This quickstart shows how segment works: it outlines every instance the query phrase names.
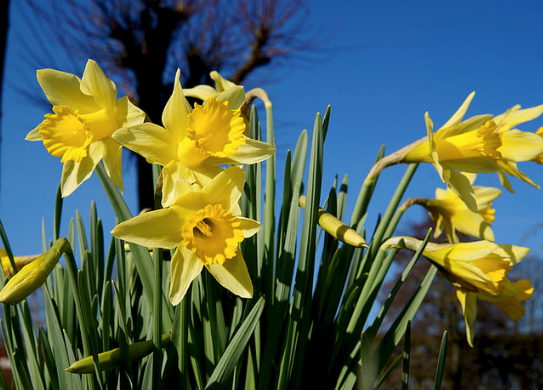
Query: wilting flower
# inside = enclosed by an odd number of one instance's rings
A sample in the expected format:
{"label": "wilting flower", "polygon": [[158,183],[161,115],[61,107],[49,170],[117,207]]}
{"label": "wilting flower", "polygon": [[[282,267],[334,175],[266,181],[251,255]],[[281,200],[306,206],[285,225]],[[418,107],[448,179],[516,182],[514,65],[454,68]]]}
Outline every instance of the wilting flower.
{"label": "wilting flower", "polygon": [[121,146],[110,137],[114,131],[122,127],[143,123],[146,114],[135,106],[125,96],[116,101],[117,91],[115,84],[107,78],[95,61],[89,59],[81,80],[75,75],[51,69],[42,69],[37,72],[38,81],[47,98],[52,105],[53,114],[45,114],[45,120],[27,135],[26,140],[43,141],[45,147],[53,156],[60,157],[63,164],[61,183],[62,196],[68,196],[80,185],[91,176],[97,164],[103,159],[106,172],[117,187],[122,189]]}
{"label": "wilting flower", "polygon": [[449,242],[454,243],[459,242],[457,231],[470,236],[486,240],[494,241],[494,234],[490,226],[495,218],[495,210],[491,208],[492,202],[501,194],[501,190],[492,187],[474,186],[473,188],[477,205],[477,212],[470,210],[458,195],[450,189],[436,189],[436,199],[416,199],[415,203],[423,205],[428,211],[432,219],[436,224],[436,228],[434,233],[434,237],[438,237],[444,232]]}
{"label": "wilting flower", "polygon": [[71,253],[71,248],[69,242],[64,238],[59,238],[47,252],[39,256],[28,264],[22,267],[5,285],[0,292],[0,302],[15,304],[20,302],[43,284],[58,262],[63,253]]}
{"label": "wilting flower", "polygon": [[519,110],[520,106],[516,106],[504,113],[493,118],[490,114],[475,116],[463,121],[464,116],[475,93],[471,93],[454,115],[439,129],[434,134],[432,122],[427,112],[425,116],[427,131],[427,136],[407,151],[402,157],[401,162],[407,163],[422,162],[428,162],[434,165],[441,178],[466,204],[473,211],[477,211],[475,195],[467,177],[462,173],[485,173],[498,172],[504,186],[509,189],[511,188],[504,174],[513,175],[533,184],[516,166],[516,162],[531,160],[543,152],[543,141],[535,134],[512,129],[516,125],[532,119],[540,115],[543,111],[543,105],[525,110]]}
{"label": "wilting flower", "polygon": [[[528,248],[509,245],[501,245],[486,241],[477,241],[466,243],[442,244],[428,243],[423,252],[423,256],[430,260],[455,287],[457,297],[461,303],[466,325],[466,333],[469,344],[473,346],[474,328],[474,322],[477,310],[477,298],[488,301],[504,310],[512,320],[518,321],[525,312],[522,302],[530,298],[533,291],[529,280],[521,280],[515,283],[509,280],[507,276],[513,265],[521,261],[530,252]],[[409,237],[395,237],[386,241],[382,246],[383,250],[395,247],[417,250],[423,242]]]}
{"label": "wilting flower", "polygon": [[175,305],[181,301],[193,280],[199,275],[204,266],[222,286],[242,297],[251,297],[253,290],[250,278],[239,244],[246,238],[256,233],[259,228],[258,222],[240,216],[241,212],[238,203],[242,193],[245,180],[244,170],[239,167],[230,167],[220,173],[207,185],[201,189],[182,179],[175,181],[174,193],[181,196],[172,196],[163,199],[164,209],[152,211],[135,217],[116,226],[112,232],[115,237],[144,246],[170,249],[177,248],[171,260],[171,274],[170,301]]}
{"label": "wilting flower", "polygon": [[250,164],[262,161],[271,156],[275,150],[271,145],[248,138],[244,134],[246,126],[239,109],[232,109],[229,102],[220,100],[229,95],[218,95],[209,97],[202,105],[197,105],[192,109],[186,99],[178,79],[179,70],[176,75],[173,92],[164,110],[162,117],[164,127],[149,123],[118,130],[113,137],[124,146],[136,152],[146,158],[148,162],[163,165],[163,196],[170,196],[176,179],[182,179],[204,186],[222,170],[221,165],[228,164]]}

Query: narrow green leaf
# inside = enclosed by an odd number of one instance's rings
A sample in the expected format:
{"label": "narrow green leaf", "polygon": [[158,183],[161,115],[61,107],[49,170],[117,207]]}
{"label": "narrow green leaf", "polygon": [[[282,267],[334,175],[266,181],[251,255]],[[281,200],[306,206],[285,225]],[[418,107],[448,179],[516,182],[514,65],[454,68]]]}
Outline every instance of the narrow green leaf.
{"label": "narrow green leaf", "polygon": [[409,379],[411,352],[411,321],[409,321],[406,329],[404,343],[403,355],[402,374],[402,390],[408,390],[409,386]]}
{"label": "narrow green leaf", "polygon": [[236,333],[229,343],[222,356],[212,373],[206,386],[206,389],[224,388],[227,384],[228,379],[232,376],[233,370],[244,351],[248,342],[252,335],[254,330],[258,323],[264,309],[265,301],[264,297],[261,296],[241,325]]}
{"label": "narrow green leaf", "polygon": [[448,332],[444,331],[442,338],[439,352],[437,365],[435,379],[434,390],[441,390],[442,381],[445,370],[446,358],[447,352],[448,336]]}

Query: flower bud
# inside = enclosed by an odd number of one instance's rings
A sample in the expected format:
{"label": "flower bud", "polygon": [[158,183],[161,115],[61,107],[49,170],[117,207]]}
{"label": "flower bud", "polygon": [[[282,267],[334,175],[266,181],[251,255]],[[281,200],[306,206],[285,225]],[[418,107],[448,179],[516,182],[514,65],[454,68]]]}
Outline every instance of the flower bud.
{"label": "flower bud", "polygon": [[[98,364],[101,370],[106,370],[116,368],[121,365],[121,351],[119,347],[114,349],[98,354]],[[149,340],[145,341],[137,342],[128,346],[128,358],[129,362],[142,358],[151,353],[153,348],[153,342]],[[94,373],[94,363],[93,356],[90,356],[73,363],[70,367],[66,368],[65,371],[77,374]],[[170,341],[170,334],[162,335],[161,347],[165,347]]]}
{"label": "flower bud", "polygon": [[20,269],[6,284],[0,292],[0,302],[5,303],[17,304],[23,300],[29,295],[43,284],[54,268],[63,253],[71,250],[70,243],[64,238],[59,238],[47,252],[41,255],[31,262]]}
{"label": "flower bud", "polygon": [[[330,213],[319,207],[318,214],[318,223],[321,227],[324,230],[335,238],[347,244],[357,247],[368,247],[368,246],[364,238],[358,234],[355,230],[342,222]],[[306,204],[306,196],[300,195],[299,202],[300,207],[305,208]]]}

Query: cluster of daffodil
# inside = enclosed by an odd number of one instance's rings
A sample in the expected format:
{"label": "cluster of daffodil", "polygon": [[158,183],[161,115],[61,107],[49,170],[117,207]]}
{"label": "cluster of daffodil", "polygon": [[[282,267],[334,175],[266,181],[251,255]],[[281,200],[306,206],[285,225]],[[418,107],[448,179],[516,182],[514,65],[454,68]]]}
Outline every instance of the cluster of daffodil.
{"label": "cluster of daffodil", "polygon": [[[146,121],[145,113],[131,103],[126,97],[116,100],[117,92],[115,84],[107,78],[96,62],[89,60],[81,79],[74,75],[50,69],[37,71],[38,80],[46,96],[53,106],[53,114],[47,114],[44,121],[27,135],[27,140],[41,140],[51,154],[60,158],[64,165],[61,180],[62,196],[68,196],[90,176],[102,159],[106,172],[116,186],[122,190],[121,152],[123,146],[145,157],[148,162],[162,166],[160,185],[162,192],[162,208],[142,214],[116,226],[112,232],[115,237],[145,246],[156,248],[176,249],[171,261],[170,302],[175,305],[182,300],[191,283],[205,266],[221,285],[242,297],[251,297],[253,292],[252,284],[239,245],[244,239],[258,232],[259,222],[242,217],[238,202],[242,194],[245,181],[245,172],[239,165],[260,162],[271,156],[275,150],[272,145],[248,138],[246,122],[241,109],[245,101],[244,89],[224,79],[216,72],[211,73],[216,82],[216,89],[204,86],[183,91],[179,81],[179,70],[175,76],[173,92],[163,111],[162,126]],[[191,107],[185,96],[196,97],[204,102]]]}
{"label": "cluster of daffodil", "polygon": [[[64,376],[115,368],[146,388],[181,376],[187,388],[235,387],[288,389],[301,387],[354,388],[361,377],[363,388],[373,389],[400,342],[439,269],[453,284],[464,313],[468,342],[472,346],[478,298],[494,303],[516,321],[524,315],[523,303],[534,292],[529,280],[510,281],[508,274],[529,252],[528,248],[494,243],[492,202],[502,193],[499,189],[474,185],[477,174],[497,172],[502,185],[512,192],[509,175],[536,186],[516,165],[523,161],[543,162],[543,128],[532,134],[514,128],[543,114],[543,106],[525,109],[516,106],[499,116],[481,115],[464,120],[473,93],[441,128],[434,132],[431,118],[426,114],[427,136],[377,161],[364,182],[349,227],[341,221],[346,205],[347,177],[339,190],[333,185],[325,206],[320,206],[323,146],[331,112],[316,117],[305,185],[305,167],[308,148],[308,132],[302,131],[291,160],[290,150],[285,161],[284,200],[275,228],[275,156],[266,163],[266,196],[262,198],[260,167],[242,167],[262,162],[275,154],[273,145],[258,140],[258,119],[254,107],[249,120],[249,106],[256,96],[266,104],[268,142],[274,142],[270,99],[260,88],[248,92],[212,71],[215,88],[203,85],[183,90],[177,73],[159,126],[125,97],[117,99],[117,87],[91,59],[81,77],[47,68],[37,72],[38,81],[53,109],[26,139],[43,142],[48,152],[61,159],[63,167],[55,217],[60,220],[61,198],[70,195],[96,171],[120,221],[111,232],[114,237],[105,261],[98,218],[91,213],[91,246],[88,250],[81,219],[77,227],[82,270],[77,270],[70,240],[59,238],[58,224],[53,234],[54,243],[44,255],[17,258],[0,249],[3,271],[9,279],[0,293],[0,302],[18,303],[43,284],[48,327],[39,335],[45,363],[38,352],[29,315],[24,313],[24,327],[32,369],[19,371],[18,388],[27,388],[32,379],[44,384],[50,380],[58,388],[86,388],[85,379]],[[154,192],[161,197],[156,209],[132,217],[118,190],[123,190],[121,161],[123,146],[140,155],[160,171]],[[366,213],[377,177],[387,166],[410,163],[368,245],[364,237]],[[427,242],[408,237],[392,237],[402,215],[414,203],[425,207],[436,224],[435,239],[445,233],[447,243]],[[387,311],[421,252],[433,265],[402,312],[385,331],[382,327]],[[435,199],[410,198],[400,206],[407,187],[420,162],[432,163],[447,189],[437,189]],[[398,248],[417,251],[375,318],[369,316]],[[14,367],[24,366],[16,309],[6,306],[7,327],[2,326]],[[257,258],[248,269],[240,247],[253,248]],[[325,231],[321,261],[317,264],[318,226]],[[242,215],[242,208],[255,218],[264,210],[264,227],[257,237],[260,223]],[[170,273],[163,269],[163,249],[171,250]],[[243,299],[215,292],[221,285]],[[111,378],[94,374],[94,380],[111,384]],[[127,362],[145,370],[145,374],[133,373]],[[461,243],[459,233],[479,239]],[[114,261],[117,265],[118,282],[111,280]],[[55,266],[64,253],[66,268]],[[57,352],[61,361],[52,363]],[[200,101],[192,106],[187,99]],[[152,352],[152,359],[141,359]],[[205,267],[211,276],[201,273]]]}
{"label": "cluster of daffodil", "polygon": [[[495,210],[491,208],[492,203],[501,193],[501,189],[472,185],[478,173],[497,173],[503,186],[511,192],[512,187],[506,175],[512,175],[538,188],[536,184],[517,167],[517,162],[530,161],[541,162],[543,155],[542,128],[536,134],[515,129],[517,125],[536,118],[543,113],[543,105],[522,110],[518,105],[497,116],[481,115],[462,120],[473,97],[472,92],[453,116],[439,129],[434,133],[432,120],[426,112],[427,137],[420,140],[382,159],[368,176],[366,180],[371,182],[376,174],[385,167],[399,163],[415,163],[424,162],[433,164],[448,189],[436,189],[436,199],[410,198],[403,204],[403,210],[415,203],[425,207],[436,224],[435,235],[436,239],[444,232],[448,242],[444,244],[429,243],[423,253],[456,287],[456,294],[464,313],[468,343],[473,346],[474,325],[477,309],[477,298],[491,302],[505,311],[512,320],[518,321],[525,312],[522,302],[530,298],[533,290],[529,280],[521,280],[513,283],[506,277],[513,265],[521,261],[529,252],[528,248],[493,243],[495,237],[490,225],[495,219]],[[417,250],[422,242],[408,237],[393,237],[383,244],[384,250],[395,247]],[[461,244],[457,232],[482,240]]]}

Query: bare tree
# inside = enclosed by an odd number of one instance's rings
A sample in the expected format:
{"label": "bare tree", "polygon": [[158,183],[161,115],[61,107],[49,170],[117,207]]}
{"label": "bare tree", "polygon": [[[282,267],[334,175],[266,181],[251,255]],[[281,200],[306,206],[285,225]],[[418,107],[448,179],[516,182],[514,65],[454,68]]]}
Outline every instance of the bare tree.
{"label": "bare tree", "polygon": [[[1,108],[2,106],[2,94],[3,88],[2,88],[4,77],[4,72],[5,54],[7,41],[7,37],[9,25],[8,20],[10,4],[10,0],[5,0],[0,3],[0,120],[2,116]],[[0,146],[1,144],[1,131],[0,133]]]}
{"label": "bare tree", "polygon": [[[170,93],[175,69],[180,68],[183,87],[189,87],[210,82],[209,74],[211,70],[219,70],[228,78],[237,83],[241,83],[258,68],[285,58],[290,58],[296,53],[316,47],[315,37],[309,37],[305,25],[307,11],[301,0],[80,0],[52,0],[46,1],[30,0],[34,11],[46,21],[55,26],[53,30],[59,43],[64,46],[71,56],[92,57],[111,75],[120,80],[120,86],[148,115],[156,123],[160,123],[162,109]],[[140,208],[154,207],[151,167],[139,156],[138,163],[138,189]]]}

